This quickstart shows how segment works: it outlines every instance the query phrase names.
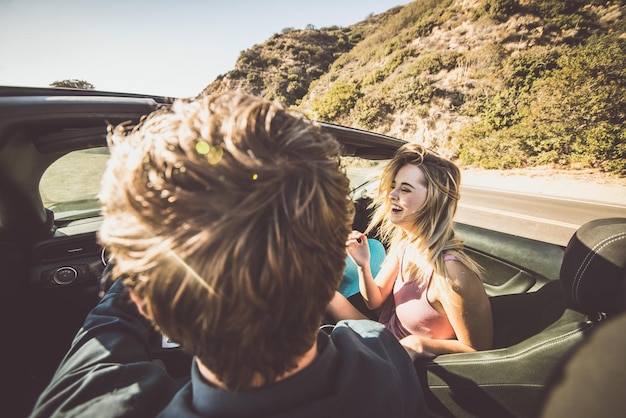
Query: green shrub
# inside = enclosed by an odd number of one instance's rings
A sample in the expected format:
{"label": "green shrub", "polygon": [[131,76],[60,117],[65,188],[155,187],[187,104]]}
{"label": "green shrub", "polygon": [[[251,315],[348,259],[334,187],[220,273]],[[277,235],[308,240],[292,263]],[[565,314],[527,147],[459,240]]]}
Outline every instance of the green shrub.
{"label": "green shrub", "polygon": [[358,87],[351,83],[340,82],[336,82],[328,91],[325,96],[319,99],[313,100],[311,107],[313,111],[317,114],[319,119],[331,122],[341,116],[348,115],[350,111],[354,106],[358,99],[360,94]]}
{"label": "green shrub", "polygon": [[474,12],[474,17],[479,18],[483,16],[488,16],[494,20],[505,21],[512,15],[518,11],[518,1],[514,0],[483,0],[478,8]]}
{"label": "green shrub", "polygon": [[297,55],[297,59],[301,61],[308,61],[311,59],[311,55],[309,51],[305,50],[300,50]]}
{"label": "green shrub", "polygon": [[482,116],[484,121],[494,129],[500,129],[511,126],[520,121],[520,116],[518,106],[520,102],[520,95],[512,89],[504,89],[491,98],[482,108]]}
{"label": "green shrub", "polygon": [[320,77],[320,76],[324,74],[324,70],[319,67],[320,66],[315,65],[314,66],[308,67],[306,69],[306,73],[315,79]]}
{"label": "green shrub", "polygon": [[434,51],[428,51],[423,53],[414,61],[411,64],[407,71],[414,75],[418,75],[424,72],[431,74],[436,74],[443,70],[451,70],[456,68],[458,60],[462,56],[459,53],[446,51],[442,52]]}
{"label": "green shrub", "polygon": [[458,164],[476,166],[489,169],[508,169],[520,167],[526,165],[528,161],[525,152],[520,148],[518,139],[507,129],[496,131],[486,124],[480,123],[468,125],[452,135],[452,145],[453,151],[458,157]]}
{"label": "green shrub", "polygon": [[379,83],[383,81],[384,81],[388,74],[383,70],[385,69],[377,69],[366,75],[363,80],[362,83],[364,87],[367,86]]}
{"label": "green shrub", "polygon": [[393,108],[385,99],[386,98],[376,95],[368,95],[358,100],[350,113],[351,118],[361,126],[367,129],[372,129],[382,123],[388,115],[392,112]]}
{"label": "green shrub", "polygon": [[286,92],[292,95],[298,96],[302,95],[307,92],[306,91],[303,87],[301,83],[298,81],[292,81],[288,83],[286,90]]}
{"label": "green shrub", "polygon": [[506,85],[509,87],[519,91],[527,91],[533,86],[534,82],[540,79],[546,74],[557,67],[557,62],[562,50],[539,47],[522,52],[506,61],[504,65],[504,73]]}
{"label": "green shrub", "polygon": [[549,19],[555,18],[561,15],[564,15],[576,13],[580,7],[586,4],[586,0],[530,0],[528,2],[527,9],[532,12],[536,13],[538,16]]}
{"label": "green shrub", "polygon": [[244,78],[246,75],[246,73],[238,69],[233,69],[229,74],[230,78],[234,80]]}
{"label": "green shrub", "polygon": [[389,98],[390,101],[396,109],[411,107],[416,105],[429,103],[436,90],[433,80],[410,77],[402,77],[390,86],[385,89],[385,93]]}
{"label": "green shrub", "polygon": [[249,72],[246,77],[246,80],[251,84],[256,84],[262,81],[262,78],[259,73],[255,72]]}

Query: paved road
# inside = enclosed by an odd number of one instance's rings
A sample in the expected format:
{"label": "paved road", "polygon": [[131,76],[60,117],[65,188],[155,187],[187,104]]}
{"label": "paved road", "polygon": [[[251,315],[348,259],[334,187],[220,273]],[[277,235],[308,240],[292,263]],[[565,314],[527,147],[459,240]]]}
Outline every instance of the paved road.
{"label": "paved road", "polygon": [[589,220],[607,217],[626,217],[626,206],[622,205],[545,196],[514,192],[509,192],[477,187],[467,186],[463,188],[456,221],[482,227],[486,227],[521,236],[565,246],[577,228]]}

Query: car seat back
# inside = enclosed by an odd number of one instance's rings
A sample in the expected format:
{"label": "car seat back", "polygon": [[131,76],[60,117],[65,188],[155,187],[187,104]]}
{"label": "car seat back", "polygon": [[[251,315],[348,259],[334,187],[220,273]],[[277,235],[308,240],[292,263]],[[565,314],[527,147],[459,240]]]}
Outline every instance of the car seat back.
{"label": "car seat back", "polygon": [[570,240],[565,252],[560,274],[560,280],[570,307],[591,316],[599,315],[604,316],[612,316],[626,310],[626,303],[624,294],[626,275],[626,218],[608,218],[591,221],[580,227]]}

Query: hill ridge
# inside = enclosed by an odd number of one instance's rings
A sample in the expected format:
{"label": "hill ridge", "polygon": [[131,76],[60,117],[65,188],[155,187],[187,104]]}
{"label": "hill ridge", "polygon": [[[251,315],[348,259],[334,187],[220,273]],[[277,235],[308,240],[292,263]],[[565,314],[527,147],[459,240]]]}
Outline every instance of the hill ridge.
{"label": "hill ridge", "polygon": [[420,141],[464,165],[488,168],[509,168],[552,165],[557,168],[592,169],[626,175],[626,138],[623,133],[626,114],[626,7],[623,1],[493,0],[421,0],[375,15],[348,27],[285,29],[264,42],[242,52],[232,71],[219,77],[205,88],[201,94],[237,89],[280,101],[312,118],[370,130],[412,141]]}

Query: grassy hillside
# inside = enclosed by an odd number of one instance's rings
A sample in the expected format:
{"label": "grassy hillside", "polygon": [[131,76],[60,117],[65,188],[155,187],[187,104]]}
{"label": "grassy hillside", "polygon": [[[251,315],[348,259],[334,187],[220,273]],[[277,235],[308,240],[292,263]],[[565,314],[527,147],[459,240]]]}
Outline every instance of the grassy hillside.
{"label": "grassy hillside", "polygon": [[488,168],[508,168],[550,165],[561,168],[595,168],[626,176],[626,6],[624,1],[498,0],[420,0],[374,16],[347,28],[286,28],[263,43],[242,52],[233,70],[211,83],[201,94],[233,89],[240,89],[280,101],[305,113],[312,118],[366,129],[424,143],[462,164]]}

